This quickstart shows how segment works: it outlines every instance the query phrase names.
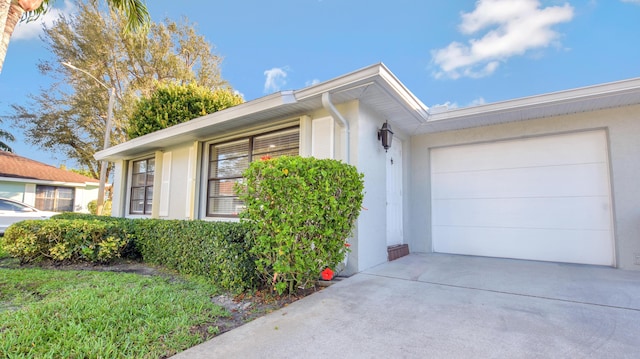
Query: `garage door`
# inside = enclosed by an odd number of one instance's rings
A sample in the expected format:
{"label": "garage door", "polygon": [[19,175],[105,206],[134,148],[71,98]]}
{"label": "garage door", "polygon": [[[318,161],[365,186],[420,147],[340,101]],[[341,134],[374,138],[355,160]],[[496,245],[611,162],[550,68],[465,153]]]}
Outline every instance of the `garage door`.
{"label": "garage door", "polygon": [[433,149],[431,153],[432,229],[433,248],[435,252],[602,265],[614,265],[612,220],[606,133],[602,130],[576,133]]}

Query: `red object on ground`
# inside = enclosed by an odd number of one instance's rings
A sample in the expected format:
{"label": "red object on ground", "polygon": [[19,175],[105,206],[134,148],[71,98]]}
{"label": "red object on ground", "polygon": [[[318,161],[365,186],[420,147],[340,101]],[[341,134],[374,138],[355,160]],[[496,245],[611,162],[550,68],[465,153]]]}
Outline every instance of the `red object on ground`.
{"label": "red object on ground", "polygon": [[327,280],[327,281],[332,279],[334,275],[334,272],[329,268],[325,268],[321,273],[321,277],[323,280]]}

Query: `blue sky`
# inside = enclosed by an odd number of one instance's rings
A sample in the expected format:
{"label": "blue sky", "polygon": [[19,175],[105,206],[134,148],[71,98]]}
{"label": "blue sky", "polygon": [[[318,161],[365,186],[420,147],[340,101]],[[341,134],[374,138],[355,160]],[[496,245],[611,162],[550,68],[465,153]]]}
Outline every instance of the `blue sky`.
{"label": "blue sky", "polygon": [[[299,89],[319,81],[324,81],[381,61],[427,106],[465,107],[636,77],[640,77],[640,0],[523,0],[435,1],[413,0],[236,0],[232,1],[148,0],[147,4],[153,21],[160,22],[166,17],[177,20],[185,16],[196,25],[197,32],[215,46],[215,52],[223,57],[222,75],[248,101],[280,90]],[[35,93],[50,81],[38,74],[36,66],[39,60],[50,56],[38,38],[41,22],[19,26],[12,39],[0,78],[0,115],[9,113],[8,106],[13,103],[22,104],[29,93]],[[8,128],[19,140],[11,145],[18,154],[54,165],[75,166],[71,161],[24,145],[19,129]],[[52,11],[42,21],[50,21],[61,12],[73,12],[73,2],[57,0]]]}

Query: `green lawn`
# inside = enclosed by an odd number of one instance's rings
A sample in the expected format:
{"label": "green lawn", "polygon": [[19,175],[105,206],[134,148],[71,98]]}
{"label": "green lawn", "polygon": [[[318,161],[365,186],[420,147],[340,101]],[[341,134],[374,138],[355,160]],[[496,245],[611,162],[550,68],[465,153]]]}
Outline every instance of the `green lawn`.
{"label": "green lawn", "polygon": [[178,280],[163,277],[109,272],[49,270],[43,269],[0,269],[0,358],[157,358],[169,356],[202,342],[216,334],[218,329],[214,324],[218,318],[229,315],[222,308],[213,304],[210,299],[217,289],[213,286],[188,279]]}

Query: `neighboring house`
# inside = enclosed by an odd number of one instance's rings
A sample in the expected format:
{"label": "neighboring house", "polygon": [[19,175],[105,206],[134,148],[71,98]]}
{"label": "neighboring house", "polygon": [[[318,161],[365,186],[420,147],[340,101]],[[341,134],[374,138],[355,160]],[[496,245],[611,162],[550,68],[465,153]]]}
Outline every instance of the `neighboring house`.
{"label": "neighboring house", "polygon": [[96,200],[98,195],[99,181],[76,173],[64,170],[48,165],[8,152],[0,151],[0,197],[16,200],[28,204],[41,210],[59,212],[68,211],[88,213],[88,202]]}
{"label": "neighboring house", "polygon": [[[601,265],[640,270],[640,78],[466,108],[430,112],[383,64],[376,64],[328,81],[296,91],[284,91],[258,99],[117,145],[98,153],[96,159],[112,161],[116,165],[112,211],[115,216],[218,220],[233,220],[243,205],[230,190],[248,164],[264,155],[292,154],[337,159],[353,164],[364,174],[366,198],[353,236],[347,272],[354,273],[387,261],[387,246],[408,244],[411,252],[434,252]],[[377,138],[378,131],[387,120],[394,132],[391,148],[386,153]]]}

